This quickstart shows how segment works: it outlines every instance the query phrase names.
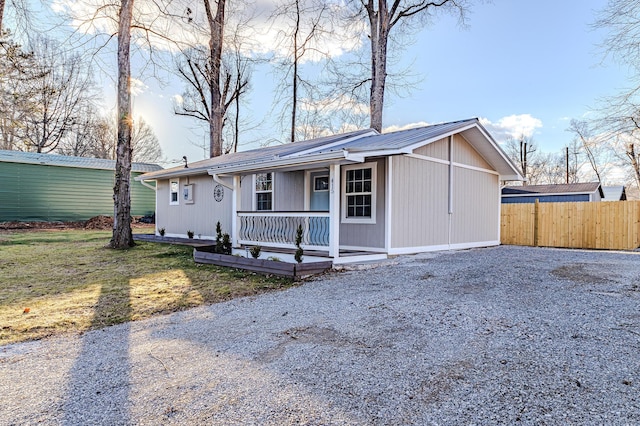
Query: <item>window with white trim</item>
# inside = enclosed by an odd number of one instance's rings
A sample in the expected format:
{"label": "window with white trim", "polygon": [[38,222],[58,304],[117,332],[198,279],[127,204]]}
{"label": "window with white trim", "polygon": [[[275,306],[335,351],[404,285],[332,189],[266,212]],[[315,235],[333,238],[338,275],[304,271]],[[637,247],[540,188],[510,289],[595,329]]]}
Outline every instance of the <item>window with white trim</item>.
{"label": "window with white trim", "polygon": [[376,163],[365,163],[365,165],[345,166],[342,173],[344,193],[343,192],[342,214],[342,222],[365,223],[375,223],[375,212],[376,208],[375,201],[376,171]]}
{"label": "window with white trim", "polygon": [[169,204],[172,205],[178,205],[179,203],[179,180],[171,180],[170,183],[170,197]]}
{"label": "window with white trim", "polygon": [[255,188],[256,206],[256,210],[261,211],[268,211],[273,210],[273,173],[259,173],[255,175]]}

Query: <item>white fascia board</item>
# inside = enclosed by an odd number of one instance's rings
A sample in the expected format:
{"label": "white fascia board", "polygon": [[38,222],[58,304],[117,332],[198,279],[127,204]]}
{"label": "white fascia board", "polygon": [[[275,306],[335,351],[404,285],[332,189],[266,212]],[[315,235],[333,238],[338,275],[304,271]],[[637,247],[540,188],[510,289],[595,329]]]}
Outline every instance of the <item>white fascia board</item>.
{"label": "white fascia board", "polygon": [[191,176],[198,175],[207,174],[207,169],[203,168],[193,169],[186,168],[183,169],[172,171],[166,173],[162,173],[156,174],[150,176],[146,176],[146,174],[140,175],[133,179],[137,181],[156,180],[161,180],[186,176]]}
{"label": "white fascia board", "polygon": [[483,126],[476,124],[475,126],[483,135],[489,141],[505,162],[509,165],[512,170],[516,172],[514,176],[518,176],[518,179],[503,179],[506,180],[517,180],[524,181],[525,179],[519,172],[517,168],[510,158],[506,154],[499,145],[493,138],[490,134],[487,133]]}

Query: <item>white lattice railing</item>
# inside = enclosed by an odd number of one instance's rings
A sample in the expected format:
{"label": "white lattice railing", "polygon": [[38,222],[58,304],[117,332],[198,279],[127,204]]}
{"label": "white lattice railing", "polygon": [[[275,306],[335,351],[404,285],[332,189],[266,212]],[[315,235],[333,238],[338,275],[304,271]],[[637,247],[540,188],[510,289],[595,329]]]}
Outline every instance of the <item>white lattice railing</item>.
{"label": "white lattice railing", "polygon": [[329,212],[238,212],[239,226],[238,238],[240,244],[249,244],[272,245],[276,247],[295,247],[295,239],[298,226],[301,225],[303,230],[303,237],[302,246],[306,249],[322,249],[326,250],[329,245]]}

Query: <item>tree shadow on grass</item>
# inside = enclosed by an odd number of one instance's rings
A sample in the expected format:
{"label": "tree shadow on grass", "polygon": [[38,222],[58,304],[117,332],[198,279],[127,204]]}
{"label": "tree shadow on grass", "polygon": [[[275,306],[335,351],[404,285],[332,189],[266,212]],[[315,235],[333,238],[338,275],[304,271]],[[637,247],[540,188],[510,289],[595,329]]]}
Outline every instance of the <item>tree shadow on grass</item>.
{"label": "tree shadow on grass", "polygon": [[[63,407],[64,424],[101,424],[118,425],[131,423],[130,403],[131,377],[131,363],[129,358],[130,336],[130,326],[128,322],[133,314],[130,299],[130,286],[128,278],[119,278],[109,287],[103,286],[97,302],[91,328],[101,328],[111,323],[124,321],[125,323],[111,329],[106,333],[103,329],[85,333],[82,337],[82,347],[68,375],[66,398]],[[119,318],[113,318],[114,312],[119,312]],[[118,305],[119,309],[114,309],[114,305]]]}

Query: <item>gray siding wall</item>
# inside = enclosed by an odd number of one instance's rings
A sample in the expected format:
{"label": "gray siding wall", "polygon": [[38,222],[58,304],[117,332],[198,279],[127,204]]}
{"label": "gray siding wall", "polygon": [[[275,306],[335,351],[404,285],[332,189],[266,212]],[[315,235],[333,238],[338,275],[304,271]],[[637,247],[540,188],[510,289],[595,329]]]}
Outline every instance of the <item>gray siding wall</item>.
{"label": "gray siding wall", "polygon": [[296,171],[294,172],[281,172],[275,173],[274,195],[275,201],[274,208],[278,211],[304,211],[304,175],[305,175],[304,171]]}
{"label": "gray siding wall", "polygon": [[448,165],[402,156],[392,157],[392,162],[391,241],[391,248],[418,247],[447,244],[448,240]]}
{"label": "gray siding wall", "polygon": [[253,190],[254,180],[253,175],[243,175],[240,180],[240,204],[237,209],[240,211],[249,211],[253,210]]}
{"label": "gray siding wall", "polygon": [[445,138],[422,147],[415,149],[414,153],[426,156],[440,159],[444,160],[448,160],[448,140]]}
{"label": "gray siding wall", "polygon": [[[385,159],[376,160],[377,166],[376,199],[376,224],[357,224],[341,223],[340,228],[340,245],[344,246],[367,247],[384,249],[385,245],[385,212],[386,198],[385,194],[386,178],[386,168]],[[344,191],[344,181],[342,181],[341,196]]]}
{"label": "gray siding wall", "polygon": [[454,135],[452,149],[452,158],[455,163],[459,163],[486,169],[492,169],[491,167],[477,151],[460,135]]}
{"label": "gray siding wall", "polygon": [[499,211],[500,207],[499,196],[499,181],[497,175],[463,168],[454,168],[453,185],[453,207],[451,243],[456,244],[473,242],[494,241],[499,240],[499,229],[500,223]]}
{"label": "gray siding wall", "polygon": [[[441,246],[499,240],[499,180],[496,174],[454,166],[453,171],[453,194],[451,219],[449,216],[449,165],[403,156],[392,157],[391,248],[399,248]],[[461,135],[454,135],[452,147],[452,162],[490,170],[490,166]],[[448,160],[448,141],[444,139],[415,150],[416,154]]]}
{"label": "gray siding wall", "polygon": [[187,184],[193,184],[193,204],[185,204],[179,192],[179,205],[169,205],[170,197],[169,189],[170,180],[158,180],[156,224],[157,230],[164,227],[167,234],[186,235],[189,230],[193,231],[196,236],[209,237],[215,237],[216,223],[220,221],[223,232],[230,233],[231,229],[232,197],[234,192],[224,187],[224,199],[220,202],[215,201],[213,191],[216,184],[210,175],[181,177],[179,183],[181,189]]}

